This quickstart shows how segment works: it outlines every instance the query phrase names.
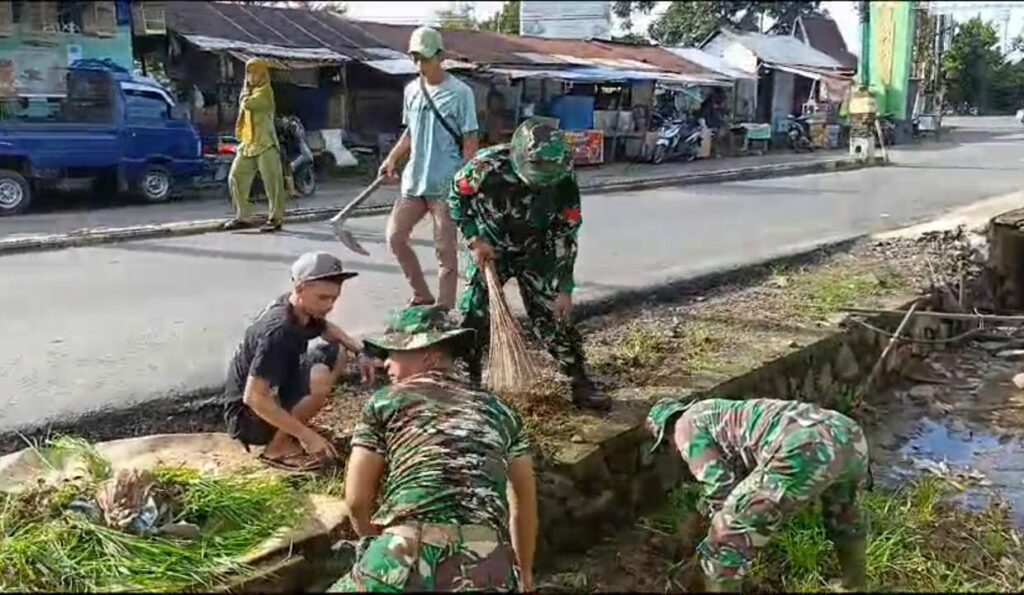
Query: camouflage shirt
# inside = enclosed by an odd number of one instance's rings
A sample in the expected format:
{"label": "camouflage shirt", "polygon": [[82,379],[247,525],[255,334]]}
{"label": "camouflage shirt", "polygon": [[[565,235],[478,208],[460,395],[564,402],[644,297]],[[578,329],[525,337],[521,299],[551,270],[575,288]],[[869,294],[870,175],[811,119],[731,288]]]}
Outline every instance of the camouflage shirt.
{"label": "camouflage shirt", "polygon": [[438,374],[425,374],[380,390],[368,402],[353,433],[352,445],[368,449],[386,458],[387,472],[373,522],[384,527],[409,521],[490,526],[506,536],[509,513],[506,500],[507,466],[510,461],[530,453],[519,415],[492,395],[468,390],[460,383]]}
{"label": "camouflage shirt", "polygon": [[841,415],[836,412],[798,401],[767,399],[734,400],[724,399],[707,399],[695,403],[682,413],[675,425],[674,438],[680,453],[686,460],[695,478],[704,485],[704,504],[708,513],[718,512],[735,485],[761,463],[771,458],[782,444],[782,439],[794,424],[801,426],[811,426]]}
{"label": "camouflage shirt", "polygon": [[467,241],[480,237],[492,245],[499,254],[525,255],[537,250],[554,252],[555,258],[555,273],[559,292],[571,292],[574,287],[574,269],[578,249],[577,238],[581,220],[580,190],[574,175],[568,175],[561,181],[547,188],[532,188],[520,179],[513,169],[509,144],[503,144],[483,149],[454,176],[449,199],[451,216]]}

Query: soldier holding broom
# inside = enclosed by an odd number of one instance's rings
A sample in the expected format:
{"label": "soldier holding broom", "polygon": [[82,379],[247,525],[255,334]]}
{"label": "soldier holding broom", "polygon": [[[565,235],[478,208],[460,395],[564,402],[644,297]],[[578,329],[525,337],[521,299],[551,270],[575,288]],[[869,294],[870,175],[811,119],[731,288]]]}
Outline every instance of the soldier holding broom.
{"label": "soldier holding broom", "polygon": [[608,401],[597,397],[594,386],[586,374],[582,340],[570,318],[578,235],[581,219],[580,191],[572,169],[571,152],[560,132],[536,119],[529,119],[517,128],[510,143],[494,146],[481,151],[460,170],[453,179],[449,200],[451,215],[474,257],[468,272],[469,282],[460,300],[459,309],[464,317],[463,325],[476,331],[476,344],[467,357],[471,379],[479,383],[482,372],[483,346],[488,343],[489,328],[487,287],[484,268],[490,264],[495,267],[500,286],[512,277],[517,280],[526,310],[536,330],[566,375],[572,380],[572,401],[579,406],[607,409]]}

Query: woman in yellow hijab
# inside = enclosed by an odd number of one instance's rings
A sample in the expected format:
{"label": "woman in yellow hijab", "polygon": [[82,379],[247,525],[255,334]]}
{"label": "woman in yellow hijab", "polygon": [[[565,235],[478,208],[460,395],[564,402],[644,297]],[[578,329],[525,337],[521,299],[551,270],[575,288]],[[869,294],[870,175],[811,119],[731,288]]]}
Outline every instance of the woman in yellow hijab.
{"label": "woman in yellow hijab", "polygon": [[274,122],[276,108],[270,79],[268,62],[260,59],[250,59],[245,66],[245,82],[240,99],[235,131],[240,143],[229,174],[229,189],[236,208],[236,217],[225,225],[225,229],[236,229],[251,226],[249,197],[255,174],[259,172],[269,200],[270,210],[267,221],[260,230],[266,232],[279,231],[282,226],[285,208],[285,196],[283,172]]}

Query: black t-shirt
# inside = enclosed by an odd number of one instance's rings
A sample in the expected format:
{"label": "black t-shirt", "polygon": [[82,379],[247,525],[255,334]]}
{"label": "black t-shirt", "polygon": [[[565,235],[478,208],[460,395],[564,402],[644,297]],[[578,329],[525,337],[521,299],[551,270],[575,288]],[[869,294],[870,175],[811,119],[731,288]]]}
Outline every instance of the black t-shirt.
{"label": "black t-shirt", "polygon": [[302,357],[307,350],[309,341],[323,334],[326,329],[326,321],[311,319],[306,325],[300,323],[293,311],[287,294],[270,303],[246,330],[243,340],[234,353],[228,372],[228,377],[225,387],[225,400],[229,402],[240,401],[245,389],[247,378],[251,375],[265,380],[273,387],[280,387],[291,375],[299,372]]}

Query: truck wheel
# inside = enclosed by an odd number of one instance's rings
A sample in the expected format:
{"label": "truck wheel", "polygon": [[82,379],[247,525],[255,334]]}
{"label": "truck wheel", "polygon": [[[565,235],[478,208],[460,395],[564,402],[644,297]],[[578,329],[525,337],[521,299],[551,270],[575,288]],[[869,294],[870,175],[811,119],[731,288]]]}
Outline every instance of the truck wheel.
{"label": "truck wheel", "polygon": [[168,169],[162,166],[156,165],[151,165],[147,169],[140,182],[137,183],[137,192],[146,202],[153,203],[161,203],[166,202],[170,199],[173,183],[173,179]]}
{"label": "truck wheel", "polygon": [[10,216],[20,214],[27,210],[31,202],[31,188],[27,180],[18,172],[10,170],[0,170],[0,216]]}

